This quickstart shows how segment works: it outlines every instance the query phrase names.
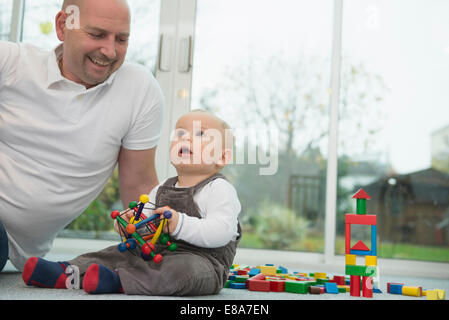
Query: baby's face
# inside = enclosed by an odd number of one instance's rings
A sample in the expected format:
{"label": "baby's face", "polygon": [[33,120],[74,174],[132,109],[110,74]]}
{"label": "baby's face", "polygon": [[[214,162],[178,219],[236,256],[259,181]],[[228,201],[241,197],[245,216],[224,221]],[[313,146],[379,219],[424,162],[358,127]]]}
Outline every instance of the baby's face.
{"label": "baby's face", "polygon": [[170,157],[171,162],[177,170],[193,170],[199,174],[212,173],[219,170],[224,165],[225,139],[225,131],[222,124],[219,120],[209,114],[197,113],[189,113],[181,117],[178,121],[171,140]]}

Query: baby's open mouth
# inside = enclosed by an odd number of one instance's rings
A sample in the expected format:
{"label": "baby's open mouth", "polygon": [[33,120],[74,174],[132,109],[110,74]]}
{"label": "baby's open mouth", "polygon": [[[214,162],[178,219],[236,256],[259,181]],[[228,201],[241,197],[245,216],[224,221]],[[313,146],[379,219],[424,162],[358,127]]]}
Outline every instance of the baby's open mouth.
{"label": "baby's open mouth", "polygon": [[192,153],[190,149],[190,148],[183,146],[185,147],[181,147],[178,153],[179,156],[188,156],[192,155]]}

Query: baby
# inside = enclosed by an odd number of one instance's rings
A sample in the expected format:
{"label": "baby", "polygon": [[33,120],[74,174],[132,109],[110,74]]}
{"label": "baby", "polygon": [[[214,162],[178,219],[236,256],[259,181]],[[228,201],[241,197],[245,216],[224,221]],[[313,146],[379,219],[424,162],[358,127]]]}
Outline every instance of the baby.
{"label": "baby", "polygon": [[[98,252],[88,253],[66,262],[52,262],[36,257],[28,258],[21,276],[27,285],[51,288],[71,288],[74,276],[79,275],[79,279],[74,279],[76,283],[81,283],[86,292],[95,294],[104,293],[118,293],[152,295],[176,295],[180,296],[217,294],[224,286],[236,252],[236,248],[241,236],[241,230],[238,221],[241,206],[235,189],[220,172],[232,158],[233,137],[227,124],[213,114],[200,110],[195,110],[183,115],[177,122],[170,149],[170,159],[177,172],[177,176],[168,179],[153,189],[149,195],[150,202],[157,204],[158,208],[153,212],[162,215],[166,210],[170,210],[172,214],[168,221],[167,230],[178,246],[175,251],[168,251],[165,246],[157,246],[156,251],[162,254],[163,260],[158,264],[151,260],[147,261],[129,251],[120,252],[115,245]],[[124,216],[125,220],[131,218]]]}

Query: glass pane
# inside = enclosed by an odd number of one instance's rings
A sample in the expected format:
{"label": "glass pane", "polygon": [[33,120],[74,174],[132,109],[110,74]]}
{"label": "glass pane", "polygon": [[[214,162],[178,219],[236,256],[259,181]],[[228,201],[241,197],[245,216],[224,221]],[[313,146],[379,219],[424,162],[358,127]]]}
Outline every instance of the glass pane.
{"label": "glass pane", "polygon": [[12,6],[13,2],[9,0],[0,0],[0,40],[9,40],[10,28],[12,9]]}
{"label": "glass pane", "polygon": [[[158,49],[158,42],[160,7],[160,0],[134,0],[128,2],[131,9],[131,33],[126,60],[135,63],[145,66],[149,71],[154,73]],[[118,176],[116,170],[103,191],[97,199],[93,201],[82,215],[67,226],[61,235],[81,237],[105,237],[109,236],[101,231],[110,231],[113,226],[109,215],[112,210],[122,208],[118,187]],[[35,0],[26,2],[23,29],[23,41],[49,50],[55,48],[60,42],[57,38],[54,25],[55,16],[61,8],[61,0]],[[74,230],[83,230],[79,233],[74,233]],[[116,236],[115,231],[111,236]]]}
{"label": "glass pane", "polygon": [[224,169],[224,173],[236,188],[242,205],[240,220],[243,230],[242,247],[324,252],[324,216],[328,123],[328,96],[333,11],[333,1],[263,0],[240,1],[198,0],[194,50],[191,108],[210,110],[228,122],[233,129],[236,139],[233,163]]}
{"label": "glass pane", "polygon": [[338,216],[336,251],[344,254],[344,213],[355,213],[355,201],[350,196],[361,186],[371,197],[367,204],[368,213],[377,215],[378,256],[386,258],[398,258],[449,262],[449,256],[449,25],[449,2],[442,0],[429,2],[421,0],[376,1],[370,0],[346,0],[344,4],[343,31],[339,145]]}

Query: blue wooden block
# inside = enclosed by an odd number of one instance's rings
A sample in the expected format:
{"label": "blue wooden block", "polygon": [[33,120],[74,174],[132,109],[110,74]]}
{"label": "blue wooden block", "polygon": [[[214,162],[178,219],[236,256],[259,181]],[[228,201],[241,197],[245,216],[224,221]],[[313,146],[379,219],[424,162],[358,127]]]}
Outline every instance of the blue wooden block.
{"label": "blue wooden block", "polygon": [[377,227],[376,225],[372,225],[371,228],[371,252],[373,256],[377,256]]}
{"label": "blue wooden block", "polygon": [[372,249],[371,251],[361,250],[350,250],[350,254],[354,254],[359,256],[374,255],[373,253],[372,255]]}
{"label": "blue wooden block", "polygon": [[229,288],[236,289],[246,289],[246,285],[245,283],[241,283],[233,282],[235,283],[231,283],[229,286]]}
{"label": "blue wooden block", "polygon": [[390,294],[398,294],[402,295],[402,290],[403,284],[390,284]]}
{"label": "blue wooden block", "polygon": [[382,293],[382,292],[379,288],[375,287],[373,289],[373,293]]}
{"label": "blue wooden block", "polygon": [[288,269],[284,267],[280,266],[278,268],[281,272],[283,274],[287,274],[288,273]]}
{"label": "blue wooden block", "polygon": [[261,272],[259,268],[251,268],[249,272],[248,273],[249,277],[255,276],[256,275],[260,273]]}
{"label": "blue wooden block", "polygon": [[325,285],[325,289],[326,293],[338,294],[338,288],[336,283],[328,282],[327,282],[323,285]]}

